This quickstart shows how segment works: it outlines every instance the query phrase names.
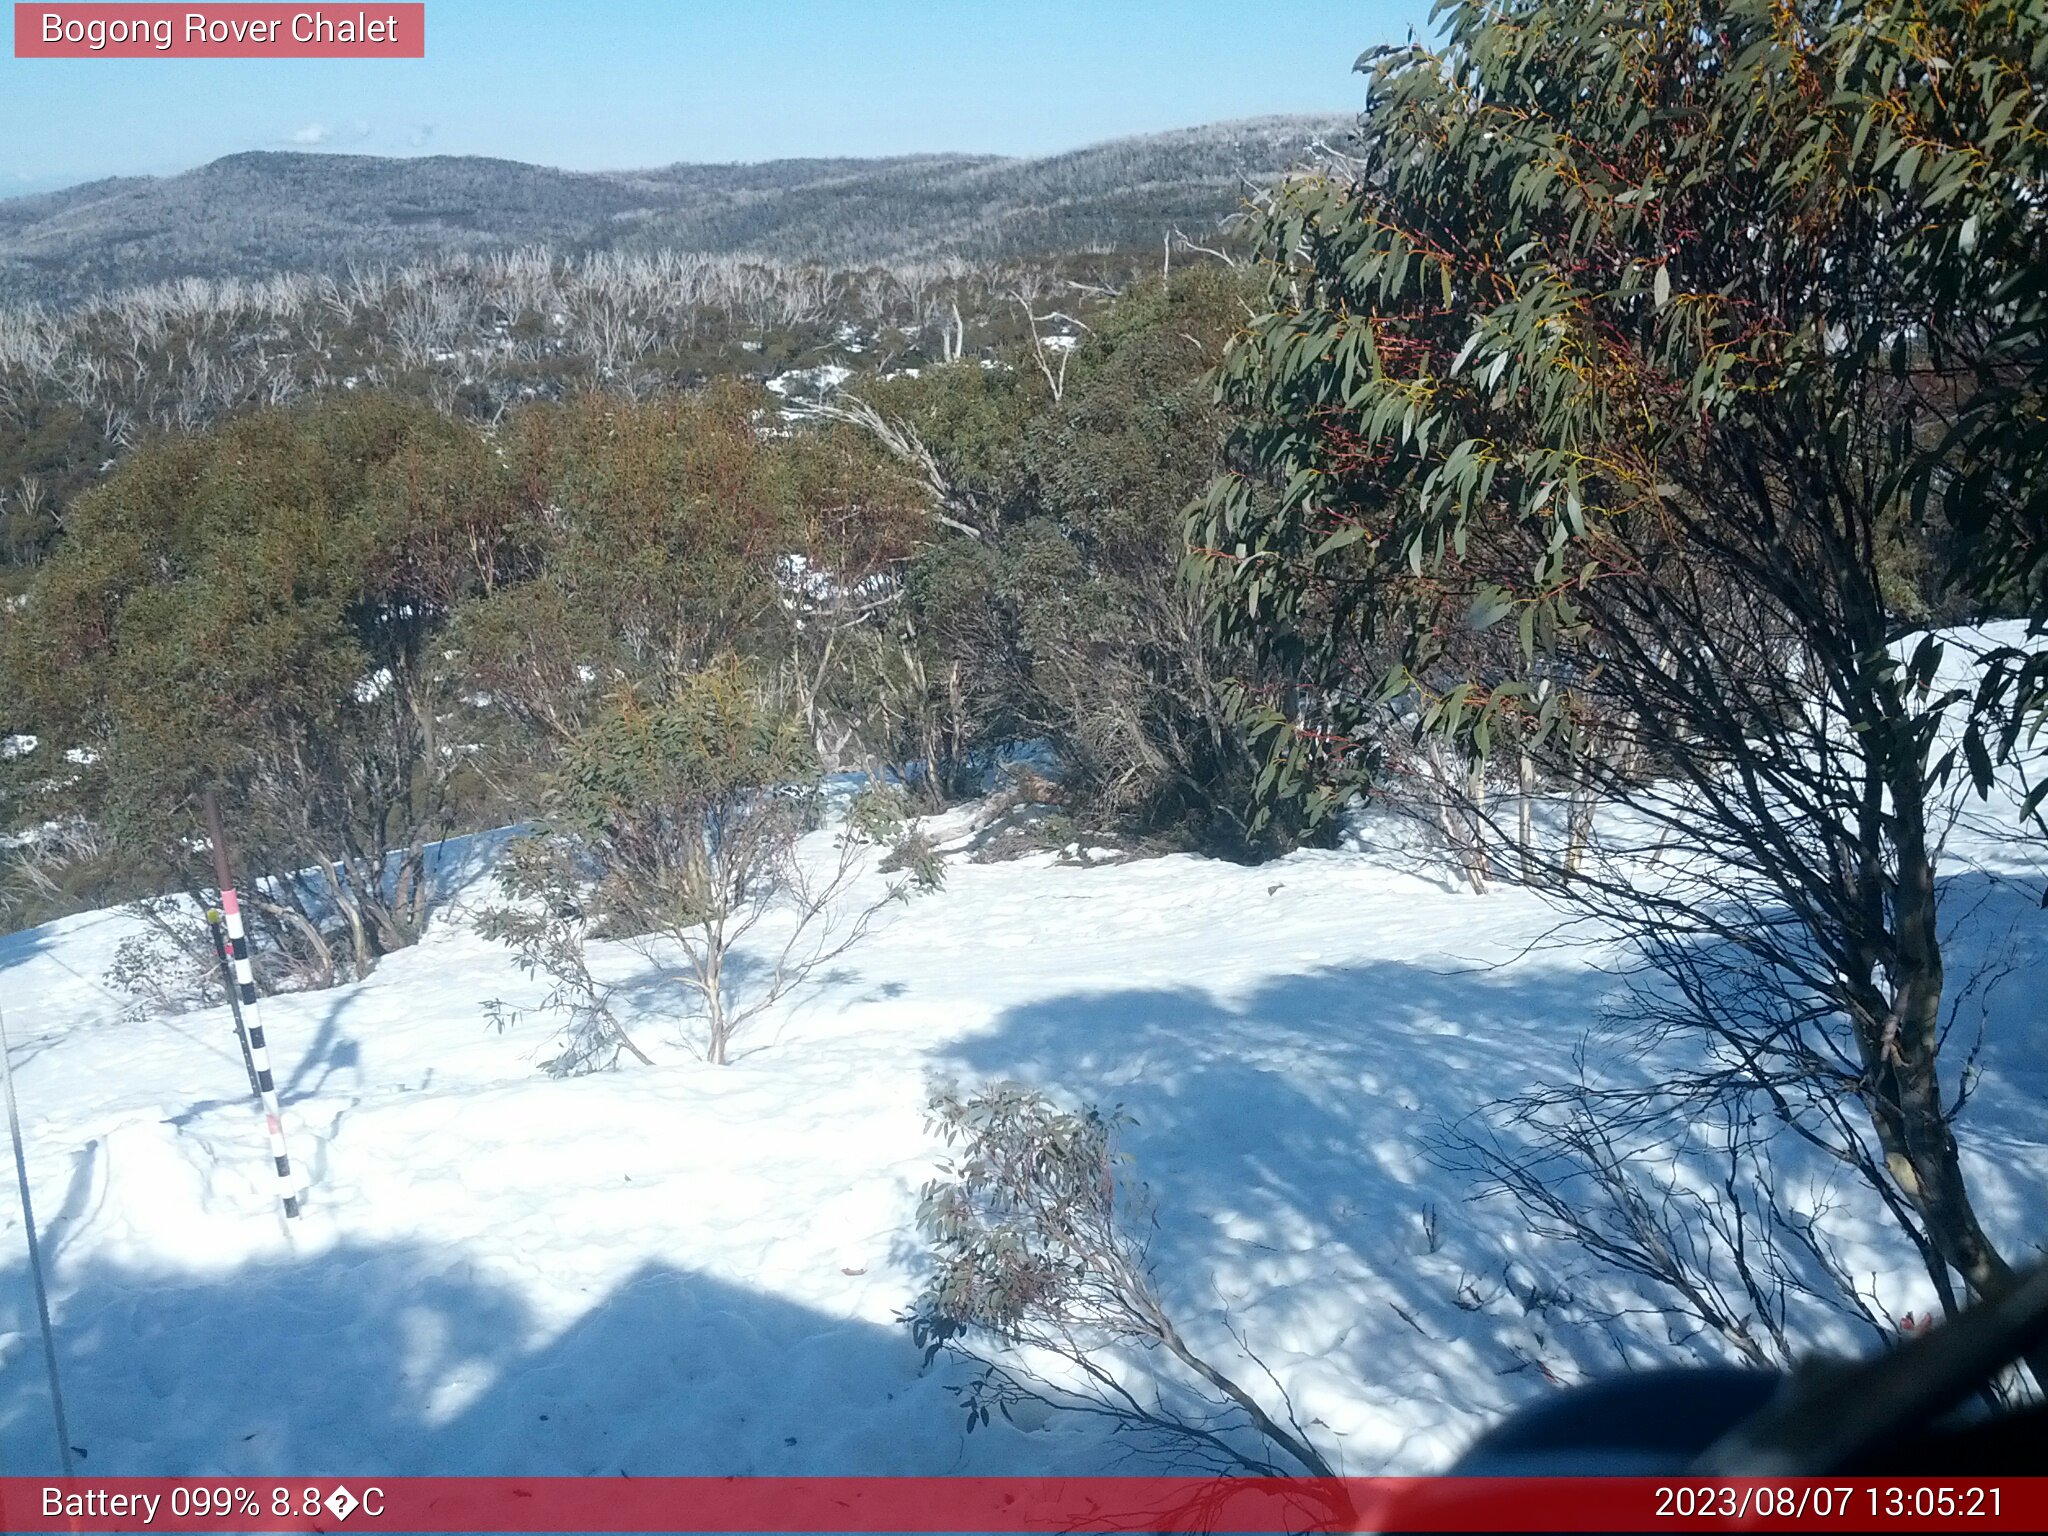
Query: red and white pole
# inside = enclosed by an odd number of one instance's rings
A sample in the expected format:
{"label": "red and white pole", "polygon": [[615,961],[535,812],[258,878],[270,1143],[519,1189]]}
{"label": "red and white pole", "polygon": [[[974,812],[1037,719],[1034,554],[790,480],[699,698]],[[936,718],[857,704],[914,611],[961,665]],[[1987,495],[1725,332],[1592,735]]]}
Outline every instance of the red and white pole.
{"label": "red and white pole", "polygon": [[230,867],[221,816],[213,793],[208,789],[202,796],[219,887],[226,942],[229,994],[263,1114],[284,1214],[288,1219],[299,1216],[299,1188],[293,1176],[282,1121],[282,1115],[262,1024],[253,1016],[257,997],[247,935]]}

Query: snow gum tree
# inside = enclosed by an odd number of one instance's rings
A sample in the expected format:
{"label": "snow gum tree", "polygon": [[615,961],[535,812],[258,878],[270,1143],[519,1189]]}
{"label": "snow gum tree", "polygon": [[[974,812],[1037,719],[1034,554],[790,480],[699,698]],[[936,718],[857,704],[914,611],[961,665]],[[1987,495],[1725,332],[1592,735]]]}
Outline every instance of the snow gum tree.
{"label": "snow gum tree", "polygon": [[891,461],[851,429],[771,429],[773,396],[730,380],[701,391],[634,403],[596,395],[515,415],[501,435],[518,523],[540,556],[530,579],[502,586],[466,612],[458,639],[474,677],[518,730],[531,766],[547,766],[623,686],[661,693],[728,651],[774,662],[823,755],[854,757],[874,701],[852,675],[863,646],[901,592],[896,573],[911,547],[904,525],[920,518],[910,481]]}
{"label": "snow gum tree", "polygon": [[856,417],[925,470],[942,514],[908,568],[894,626],[903,664],[884,671],[875,692],[903,720],[901,757],[924,785],[969,788],[990,749],[1015,740],[1044,740],[1058,756],[1070,805],[1104,829],[1249,858],[1286,850],[1299,830],[1283,812],[1254,831],[1244,820],[1257,763],[1229,718],[1227,682],[1259,665],[1241,646],[1220,646],[1182,574],[1186,506],[1218,469],[1225,419],[1213,397],[1211,372],[1258,287],[1239,269],[1203,264],[1133,286],[1092,316],[1056,360],[1042,338],[1011,372],[961,365],[875,385]]}
{"label": "snow gum tree", "polygon": [[427,850],[483,792],[459,747],[460,688],[439,639],[458,607],[493,588],[519,563],[494,460],[473,432],[423,407],[364,397],[251,414],[209,434],[166,438],[142,449],[72,508],[65,540],[43,566],[7,630],[8,670],[20,690],[22,713],[48,749],[73,754],[63,774],[71,807],[104,826],[135,862],[193,888],[206,883],[192,795],[214,785],[235,808],[245,885],[318,982],[369,971],[380,956],[417,939],[431,900]]}
{"label": "snow gum tree", "polygon": [[797,539],[785,459],[755,428],[767,395],[725,382],[697,394],[638,404],[592,394],[562,406],[535,406],[512,418],[501,439],[517,524],[541,556],[528,580],[501,586],[465,614],[459,637],[478,683],[535,739],[554,747],[580,734],[621,685],[665,690],[726,652],[773,653],[781,636],[775,562]]}
{"label": "snow gum tree", "polygon": [[1375,50],[1358,157],[1343,174],[1303,177],[1283,188],[1265,224],[1269,303],[1226,361],[1221,391],[1240,418],[1233,463],[1195,514],[1190,535],[1222,629],[1313,659],[1342,682],[1308,696],[1246,695],[1271,794],[1334,807],[1357,787],[1392,708],[1479,758],[1510,744],[1549,779],[1628,806],[1677,861],[1652,880],[1640,848],[1556,861],[1549,883],[1634,937],[1710,1044],[1700,1090],[1757,1096],[1797,1132],[1865,1174],[1919,1248],[1939,1291],[2004,1292],[2014,1269],[1979,1220],[1953,1135],[1959,1085],[1945,1076],[1939,790],[1959,765],[1986,782],[2025,656],[1944,691],[1957,666],[1932,639],[1913,644],[1895,598],[1901,529],[1946,515],[1965,590],[2025,592],[2041,536],[2040,271],[2048,193],[2048,10],[2030,0],[1843,0],[1833,3],[1472,0],[1442,6],[1445,46]]}

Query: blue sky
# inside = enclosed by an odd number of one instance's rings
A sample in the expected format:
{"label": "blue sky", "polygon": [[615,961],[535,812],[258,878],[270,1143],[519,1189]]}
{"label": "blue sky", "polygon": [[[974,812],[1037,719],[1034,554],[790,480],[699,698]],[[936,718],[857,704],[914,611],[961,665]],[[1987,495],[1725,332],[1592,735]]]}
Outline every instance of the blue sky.
{"label": "blue sky", "polygon": [[1119,135],[1271,112],[1356,109],[1362,84],[1349,68],[1362,49],[1425,27],[1429,0],[1181,0],[752,0],[428,0],[427,59],[420,61],[33,60],[0,55],[0,196],[110,175],[172,173],[239,150],[305,147],[379,154],[485,154],[580,169],[793,156],[951,150],[1026,154],[1052,152]]}

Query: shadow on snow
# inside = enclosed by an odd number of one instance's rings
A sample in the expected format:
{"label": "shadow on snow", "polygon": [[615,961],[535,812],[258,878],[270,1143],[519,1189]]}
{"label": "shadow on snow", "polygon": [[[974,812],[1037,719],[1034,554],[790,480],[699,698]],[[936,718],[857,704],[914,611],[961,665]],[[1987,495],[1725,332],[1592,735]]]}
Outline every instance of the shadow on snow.
{"label": "shadow on snow", "polygon": [[[678,1475],[948,1473],[988,1469],[974,1461],[1024,1433],[1001,1423],[967,1441],[946,1365],[925,1373],[905,1331],[835,1317],[696,1273],[645,1264],[554,1337],[544,1337],[516,1290],[481,1279],[467,1262],[416,1248],[343,1245],[315,1256],[210,1275],[93,1267],[64,1274],[56,1319],[72,1441],[86,1452],[77,1469],[91,1475]],[[0,1371],[0,1454],[15,1473],[56,1470],[46,1379],[26,1278],[17,1266],[0,1279],[9,1337]]]}

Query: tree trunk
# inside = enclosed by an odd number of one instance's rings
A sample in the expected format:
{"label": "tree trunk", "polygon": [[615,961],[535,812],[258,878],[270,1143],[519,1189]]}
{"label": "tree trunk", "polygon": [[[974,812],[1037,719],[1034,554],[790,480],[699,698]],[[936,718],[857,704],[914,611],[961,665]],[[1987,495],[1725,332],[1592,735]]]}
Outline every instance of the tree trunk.
{"label": "tree trunk", "polygon": [[1597,808],[1595,764],[1599,747],[1598,735],[1590,730],[1574,757],[1572,779],[1567,808],[1567,840],[1564,862],[1566,876],[1580,873],[1590,841]]}
{"label": "tree trunk", "polygon": [[[2002,1296],[2015,1282],[2014,1271],[1983,1230],[1966,1183],[1943,1098],[1938,1069],[1944,971],[1939,939],[1935,870],[1926,835],[1924,802],[1918,755],[1905,752],[1905,771],[1890,775],[1892,834],[1897,853],[1892,1001],[1875,1041],[1865,1041],[1865,1061],[1876,1082],[1873,1116],[1891,1173],[1915,1204],[1940,1255],[1978,1297]],[[2039,1386],[2048,1391],[2048,1345],[2040,1345],[2024,1357]]]}
{"label": "tree trunk", "polygon": [[1470,766],[1467,778],[1467,801],[1465,811],[1465,846],[1468,869],[1475,894],[1487,895],[1491,869],[1485,830],[1485,763],[1483,758],[1475,757]]}
{"label": "tree trunk", "polygon": [[332,948],[317,926],[303,913],[290,906],[250,894],[248,898],[251,904],[276,919],[291,925],[304,939],[313,953],[315,968],[315,987],[323,990],[336,984],[336,963]]}
{"label": "tree trunk", "polygon": [[1519,801],[1517,834],[1522,884],[1531,885],[1534,879],[1534,858],[1533,807],[1535,780],[1534,761],[1525,750],[1518,752],[1517,767]]}
{"label": "tree trunk", "polygon": [[700,985],[706,1009],[708,1030],[707,1060],[711,1065],[728,1065],[728,1028],[723,991],[722,971],[724,955],[724,937],[717,922],[706,926],[705,950],[700,970]]}
{"label": "tree trunk", "polygon": [[318,863],[336,906],[348,926],[356,981],[368,975],[375,969],[376,955],[360,905],[342,873],[331,860],[321,858]]}

